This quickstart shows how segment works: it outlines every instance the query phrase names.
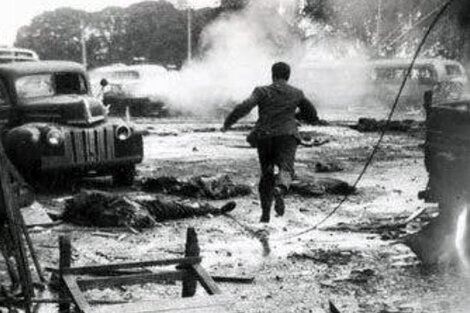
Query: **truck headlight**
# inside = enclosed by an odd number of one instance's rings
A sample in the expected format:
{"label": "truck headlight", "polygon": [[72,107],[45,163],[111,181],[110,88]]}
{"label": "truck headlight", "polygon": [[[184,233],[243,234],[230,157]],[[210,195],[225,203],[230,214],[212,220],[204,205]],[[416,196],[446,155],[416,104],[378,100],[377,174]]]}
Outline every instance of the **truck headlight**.
{"label": "truck headlight", "polygon": [[132,131],[130,127],[126,125],[121,125],[116,128],[115,135],[118,140],[124,141],[130,138],[132,134]]}
{"label": "truck headlight", "polygon": [[54,146],[58,146],[62,144],[64,140],[64,138],[63,134],[60,130],[56,129],[52,129],[50,130],[49,130],[46,136],[46,140],[49,145]]}

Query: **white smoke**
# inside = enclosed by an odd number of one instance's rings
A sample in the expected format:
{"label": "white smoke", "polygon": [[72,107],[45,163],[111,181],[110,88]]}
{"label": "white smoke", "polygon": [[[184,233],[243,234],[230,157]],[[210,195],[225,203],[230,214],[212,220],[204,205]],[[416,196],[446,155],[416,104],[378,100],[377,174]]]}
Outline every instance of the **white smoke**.
{"label": "white smoke", "polygon": [[[255,86],[270,84],[270,66],[277,61],[285,61],[292,66],[292,84],[302,88],[311,99],[315,100],[320,113],[335,107],[339,109],[354,102],[355,94],[360,93],[365,87],[364,52],[360,46],[353,41],[340,40],[331,35],[327,26],[301,16],[301,1],[283,0],[252,0],[248,6],[242,11],[223,15],[204,29],[201,39],[201,57],[185,64],[180,71],[171,73],[170,77],[164,85],[160,84],[159,94],[173,110],[203,115],[210,114],[222,108],[229,109],[250,95]],[[149,88],[155,88],[155,84],[149,84]]]}

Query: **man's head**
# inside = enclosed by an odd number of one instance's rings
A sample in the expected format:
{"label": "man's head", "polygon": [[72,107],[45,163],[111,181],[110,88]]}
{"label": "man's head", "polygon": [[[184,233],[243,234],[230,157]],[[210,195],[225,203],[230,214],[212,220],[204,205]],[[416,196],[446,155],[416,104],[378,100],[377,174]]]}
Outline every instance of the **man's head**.
{"label": "man's head", "polygon": [[272,77],[273,81],[280,80],[285,80],[285,81],[289,80],[291,71],[289,65],[283,62],[276,62],[272,67]]}

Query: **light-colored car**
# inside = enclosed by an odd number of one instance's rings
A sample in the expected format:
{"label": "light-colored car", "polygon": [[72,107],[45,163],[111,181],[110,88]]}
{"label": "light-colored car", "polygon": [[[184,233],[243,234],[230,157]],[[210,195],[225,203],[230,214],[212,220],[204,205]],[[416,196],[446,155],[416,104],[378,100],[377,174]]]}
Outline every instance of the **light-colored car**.
{"label": "light-colored car", "polygon": [[110,106],[110,114],[115,115],[123,115],[128,106],[131,116],[164,115],[166,111],[163,98],[158,91],[160,87],[168,78],[168,71],[164,67],[157,65],[146,65],[142,64],[129,66],[121,64],[117,64],[95,69],[89,72],[91,82],[96,96],[102,97],[104,103]]}
{"label": "light-colored car", "polygon": [[[426,91],[432,90],[436,101],[458,100],[462,98],[465,90],[468,86],[468,78],[464,68],[459,62],[443,59],[418,59],[415,64],[411,72],[411,75],[403,91],[400,104],[402,108],[421,108],[423,96]],[[397,93],[412,60],[404,59],[387,59],[385,60],[377,60],[371,62],[371,79],[374,85],[372,96],[383,102],[392,105]]]}
{"label": "light-colored car", "polygon": [[39,59],[38,55],[34,51],[27,49],[12,47],[0,47],[0,63],[24,62],[31,61],[38,61]]}

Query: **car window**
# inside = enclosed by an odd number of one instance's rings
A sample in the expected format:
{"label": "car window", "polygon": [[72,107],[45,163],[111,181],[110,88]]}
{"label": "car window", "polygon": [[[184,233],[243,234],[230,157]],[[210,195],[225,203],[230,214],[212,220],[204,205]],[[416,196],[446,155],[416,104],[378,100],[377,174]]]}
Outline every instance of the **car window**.
{"label": "car window", "polygon": [[34,75],[24,76],[18,79],[15,84],[17,93],[19,98],[24,99],[53,96],[54,94],[53,82],[52,78],[53,78],[52,74],[38,74]]}
{"label": "car window", "polygon": [[[403,80],[409,68],[399,68],[393,67],[391,68],[376,68],[372,76],[372,79],[380,81],[398,81]],[[410,75],[410,79],[414,80],[431,79],[435,78],[434,72],[431,68],[427,67],[416,67],[418,68],[413,68]]]}
{"label": "car window", "polygon": [[413,68],[411,74],[411,79],[419,80],[428,79],[433,79],[434,77],[433,71],[431,68],[427,67],[419,67],[417,68]]}
{"label": "car window", "polygon": [[87,88],[85,78],[81,75],[77,73],[57,73],[54,78],[55,80],[55,92],[57,95],[72,94],[87,94]]}
{"label": "car window", "polygon": [[446,65],[445,67],[447,75],[452,76],[458,75],[462,75],[462,73],[461,68],[457,65]]}
{"label": "car window", "polygon": [[139,73],[136,71],[115,71],[117,72],[113,72],[111,76],[112,79],[121,80],[138,80],[140,77]]}
{"label": "car window", "polygon": [[406,72],[406,69],[400,68],[377,68],[375,71],[375,78],[380,81],[381,80],[399,80],[403,78]]}
{"label": "car window", "polygon": [[67,73],[43,74],[24,76],[18,79],[15,84],[17,92],[19,98],[24,99],[28,99],[44,97],[50,97],[55,95],[82,94],[87,94],[87,85],[84,76],[78,73]]}

